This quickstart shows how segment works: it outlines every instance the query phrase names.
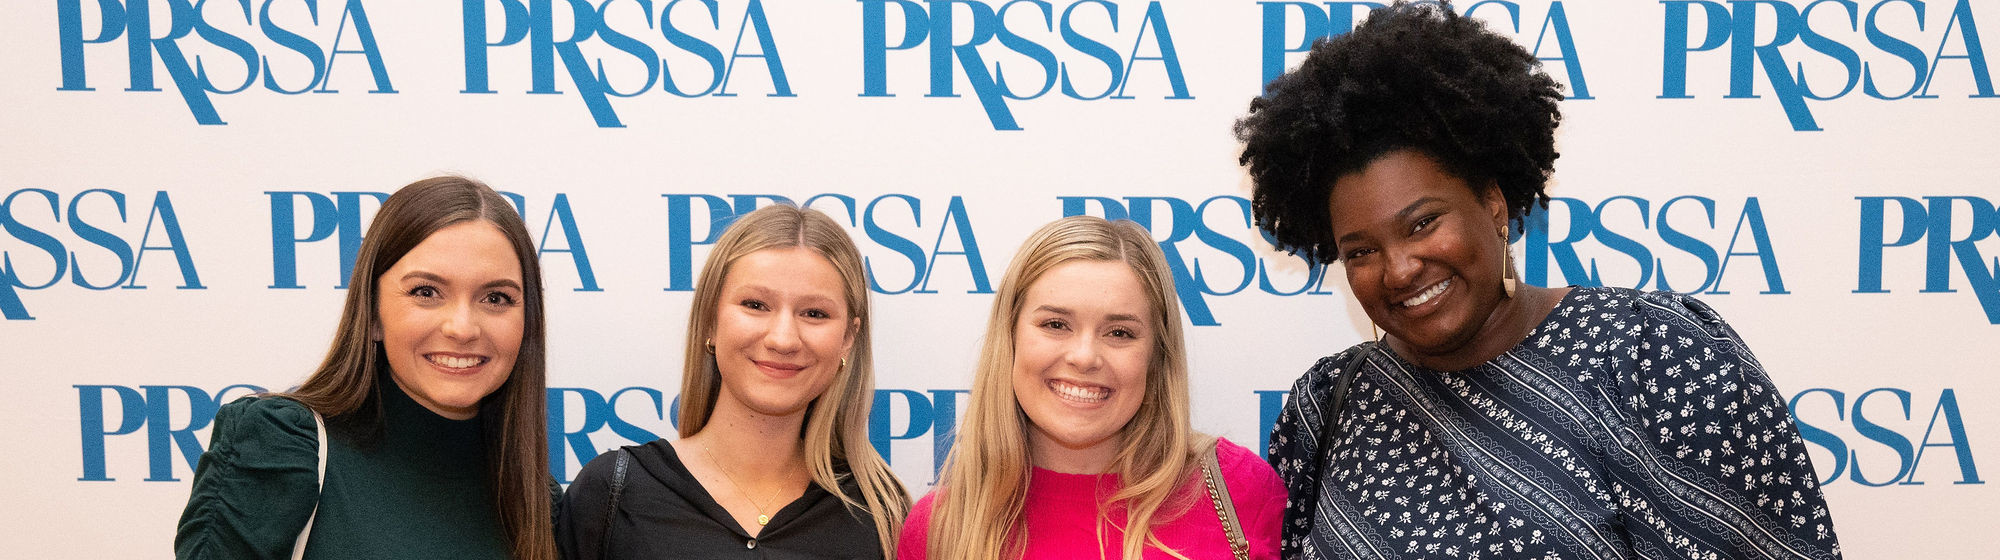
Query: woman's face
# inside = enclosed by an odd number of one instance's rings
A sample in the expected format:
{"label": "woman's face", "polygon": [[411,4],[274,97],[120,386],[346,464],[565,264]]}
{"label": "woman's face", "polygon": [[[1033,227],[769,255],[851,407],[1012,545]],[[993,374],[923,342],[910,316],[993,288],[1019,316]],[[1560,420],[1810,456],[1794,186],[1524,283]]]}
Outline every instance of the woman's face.
{"label": "woman's face", "polygon": [[722,382],[717,407],[741,407],[765,416],[786,416],[800,413],[833,382],[851,345],[860,321],[849,314],[843,281],[830,261],[818,253],[803,247],[761,250],[742,257],[729,267],[714,311],[716,318],[712,342]]}
{"label": "woman's face", "polygon": [[1402,150],[1386,154],[1358,172],[1340,176],[1334,183],[1329,208],[1332,226],[1351,289],[1367,314],[1379,327],[1421,355],[1449,355],[1476,339],[1504,298],[1501,284],[1505,245],[1499,229],[1506,223],[1504,202],[1497,189],[1482,197],[1464,180],[1450,174],[1421,152]]}
{"label": "woman's face", "polygon": [[419,404],[444,417],[461,420],[475,417],[481,400],[496,390],[510,377],[521,345],[525,326],[524,286],[520,264],[507,238],[490,222],[475,220],[444,227],[425,239],[376,279],[379,292],[374,338],[380,342],[396,384]]}
{"label": "woman's face", "polygon": [[1028,439],[1036,465],[1062,472],[1079,473],[1104,472],[1121,443],[1120,433],[1143,403],[1157,328],[1145,289],[1130,266],[1122,262],[1078,260],[1056,265],[1026,289],[1021,311],[1014,326],[1014,358],[1012,374],[1013,395],[1030,422]]}

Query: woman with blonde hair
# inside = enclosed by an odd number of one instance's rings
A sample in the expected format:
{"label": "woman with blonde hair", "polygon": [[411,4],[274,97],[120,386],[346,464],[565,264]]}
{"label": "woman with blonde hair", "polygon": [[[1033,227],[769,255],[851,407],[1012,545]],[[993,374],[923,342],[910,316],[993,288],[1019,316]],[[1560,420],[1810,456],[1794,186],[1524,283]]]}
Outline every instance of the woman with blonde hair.
{"label": "woman with blonde hair", "polygon": [[569,489],[557,520],[558,546],[569,560],[608,558],[709,558],[748,550],[763,558],[885,558],[910,500],[899,482],[869,443],[866,432],[873,392],[868,289],[858,250],[837,223],[817,211],[780,205],[762,208],[735,221],[718,240],[704,265],[689,317],[678,419],[679,440],[660,440],[603,454],[585,466]]}
{"label": "woman with blonde hair", "polygon": [[1087,558],[1155,559],[1274,558],[1285,492],[1272,469],[1255,454],[1229,441],[1194,432],[1190,425],[1187,370],[1180,315],[1169,267],[1148,233],[1135,223],[1080,216],[1053,221],[1030,236],[1013,259],[996,295],[972,389],[971,400],[937,489],[917,503],[904,527],[898,551],[904,559]]}

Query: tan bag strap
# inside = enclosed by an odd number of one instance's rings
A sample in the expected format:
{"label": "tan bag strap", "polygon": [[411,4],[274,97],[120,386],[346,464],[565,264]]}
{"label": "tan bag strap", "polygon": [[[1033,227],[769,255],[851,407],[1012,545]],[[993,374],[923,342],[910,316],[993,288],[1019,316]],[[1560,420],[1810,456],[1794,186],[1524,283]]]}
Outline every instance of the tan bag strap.
{"label": "tan bag strap", "polygon": [[[324,419],[317,411],[313,411],[318,444],[317,483],[316,490],[323,490],[328,462],[328,439]],[[316,516],[318,503],[317,495],[314,509],[296,540],[292,556],[292,560],[303,560],[306,548]]]}
{"label": "tan bag strap", "polygon": [[1238,560],[1249,560],[1248,542],[1244,536],[1224,479],[1221,475],[1215,447],[1212,443],[1210,447],[1203,455],[1203,477],[1210,498],[1220,520],[1233,555]]}

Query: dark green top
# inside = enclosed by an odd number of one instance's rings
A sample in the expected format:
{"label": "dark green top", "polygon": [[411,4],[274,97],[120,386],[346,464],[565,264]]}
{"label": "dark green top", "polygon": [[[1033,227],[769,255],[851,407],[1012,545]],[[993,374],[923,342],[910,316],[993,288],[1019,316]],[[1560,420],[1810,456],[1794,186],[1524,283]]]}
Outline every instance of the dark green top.
{"label": "dark green top", "polygon": [[330,454],[324,488],[316,487],[318,443],[313,415],[303,404],[285,398],[243,398],[219,408],[209,446],[196,467],[191,497],[178,525],[174,551],[177,559],[286,559],[316,503],[318,508],[305,558],[315,560],[360,559],[507,558],[507,546],[486,476],[488,470],[479,420],[455,421],[438,416],[410,399],[388,378],[382,379],[384,434],[373,442],[362,441],[329,423]]}

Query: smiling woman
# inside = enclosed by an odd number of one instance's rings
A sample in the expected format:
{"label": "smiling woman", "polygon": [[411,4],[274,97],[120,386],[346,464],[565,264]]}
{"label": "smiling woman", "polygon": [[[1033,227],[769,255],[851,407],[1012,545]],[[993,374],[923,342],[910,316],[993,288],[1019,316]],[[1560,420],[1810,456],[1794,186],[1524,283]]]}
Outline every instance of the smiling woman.
{"label": "smiling woman", "polygon": [[885,558],[910,500],[864,432],[874,391],[867,291],[858,250],[837,223],[817,211],[780,205],[762,208],[735,221],[714,244],[696,287],[685,347],[678,441],[660,440],[603,454],[585,466],[570,487],[557,521],[558,545],[568,560],[611,558],[710,558],[754,549],[761,558]]}
{"label": "smiling woman", "polygon": [[1272,82],[1236,128],[1252,180],[1256,222],[1282,246],[1322,263],[1343,265],[1353,297],[1386,336],[1321,360],[1298,380],[1271,433],[1270,457],[1290,492],[1282,544],[1286,557],[1839,558],[1840,550],[1816,476],[1782,398],[1742,340],[1710,307],[1685,295],[1614,288],[1547,288],[1516,283],[1508,250],[1510,234],[1546,195],[1553,167],[1560,89],[1528,51],[1441,3],[1400,3],[1375,11],[1354,31],[1316,45],[1300,67]]}
{"label": "smiling woman", "polygon": [[553,483],[547,465],[542,288],[533,246],[515,208],[491,188],[462,177],[438,177],[407,185],[388,199],[374,217],[359,252],[335,340],[322,364],[295,392],[242,399],[220,408],[209,447],[197,466],[192,493],[178,527],[174,553],[180,559],[301,558],[502,558],[548,560],[555,558],[550,518]]}
{"label": "smiling woman", "polygon": [[1243,447],[1191,430],[1187,371],[1180,312],[1166,259],[1145,229],[1132,222],[1079,216],[1054,221],[1032,234],[1013,258],[996,294],[968,408],[937,488],[914,507],[897,547],[903,559],[1111,558],[1148,559],[1275,558],[1283,492],[1272,469]]}

